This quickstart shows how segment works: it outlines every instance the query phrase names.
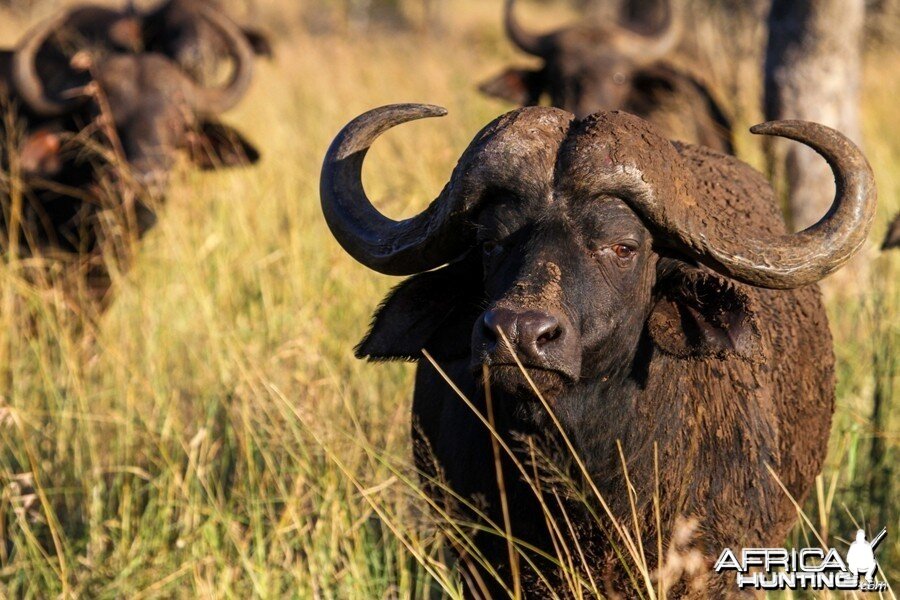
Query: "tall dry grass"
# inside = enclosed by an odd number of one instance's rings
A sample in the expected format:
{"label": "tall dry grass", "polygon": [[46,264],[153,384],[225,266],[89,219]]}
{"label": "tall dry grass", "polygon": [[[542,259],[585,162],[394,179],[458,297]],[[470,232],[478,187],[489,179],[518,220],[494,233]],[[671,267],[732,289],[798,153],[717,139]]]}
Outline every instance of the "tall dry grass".
{"label": "tall dry grass", "polygon": [[[369,192],[392,217],[420,210],[441,188],[461,151],[479,128],[508,107],[478,96],[474,83],[500,69],[514,54],[500,35],[498,2],[454,0],[443,34],[433,38],[414,31],[363,32],[338,26],[308,33],[311,5],[276,0],[258,3],[258,17],[279,34],[276,61],[261,65],[251,95],[228,118],[264,151],[259,167],[208,174],[183,171],[171,191],[157,227],[141,242],[134,266],[115,282],[115,301],[97,324],[85,323],[52,290],[25,282],[14,264],[0,264],[0,288],[14,300],[1,318],[0,346],[9,350],[9,384],[0,394],[0,597],[293,597],[344,598],[460,596],[461,584],[442,542],[449,526],[428,509],[410,464],[409,419],[413,366],[367,365],[352,358],[352,348],[365,330],[372,310],[394,280],[369,273],[339,250],[321,219],[317,191],[320,162],[332,137],[345,122],[365,109],[392,102],[425,101],[448,107],[450,117],[402,126],[374,146],[364,174]],[[792,541],[814,541],[811,528],[839,547],[850,538],[855,522],[892,532],[879,552],[885,573],[896,583],[900,567],[900,502],[894,475],[879,507],[870,505],[871,444],[876,435],[896,458],[900,439],[896,406],[900,324],[900,254],[880,257],[874,249],[889,216],[900,209],[900,126],[894,108],[900,85],[898,56],[878,55],[868,64],[864,105],[868,152],[878,176],[882,202],[869,253],[871,269],[847,274],[828,302],[838,361],[838,406],[828,464]],[[0,19],[0,41],[14,43],[27,15]],[[890,413],[882,430],[874,431],[870,417],[876,390]],[[527,8],[534,23],[564,22],[551,6]],[[757,142],[741,131],[740,148],[752,159]],[[740,113],[741,122],[753,122],[757,115]],[[738,106],[756,106],[743,97]]]}

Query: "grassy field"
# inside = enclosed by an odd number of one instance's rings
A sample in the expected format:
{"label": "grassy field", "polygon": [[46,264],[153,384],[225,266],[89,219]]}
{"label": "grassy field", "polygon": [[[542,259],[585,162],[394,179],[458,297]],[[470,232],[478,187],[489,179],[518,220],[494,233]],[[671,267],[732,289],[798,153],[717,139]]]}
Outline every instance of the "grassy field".
{"label": "grassy field", "polygon": [[[368,190],[391,216],[414,214],[436,195],[474,132],[507,107],[478,95],[474,83],[498,70],[513,53],[499,34],[500,3],[454,0],[443,35],[431,38],[414,29],[384,33],[337,29],[308,33],[309,4],[260,0],[259,18],[279,35],[275,62],[261,64],[251,95],[228,118],[262,148],[263,159],[257,168],[201,175],[187,170],[177,178],[157,226],[141,244],[135,266],[116,282],[115,302],[96,324],[86,323],[50,289],[24,283],[15,264],[0,264],[0,288],[5,299],[0,342],[8,354],[8,388],[0,391],[0,597],[223,597],[372,598],[459,595],[459,584],[441,544],[440,530],[417,489],[410,462],[409,419],[413,366],[368,365],[353,359],[352,348],[364,332],[372,310],[394,280],[368,272],[343,253],[327,231],[318,206],[318,173],[325,149],[341,125],[365,109],[392,102],[427,101],[448,107],[449,118],[414,123],[393,131],[373,149],[365,173]],[[877,436],[896,458],[900,452],[900,253],[881,255],[876,250],[889,216],[900,210],[900,122],[895,109],[900,90],[900,57],[881,51],[868,58],[864,103],[867,151],[880,183],[880,212],[866,255],[827,287],[838,362],[838,404],[827,467],[805,509],[811,525],[841,549],[859,522],[870,531],[886,525],[891,533],[878,555],[889,580],[900,586],[900,490],[895,477],[872,504],[870,447]],[[14,43],[26,18],[0,16],[0,42]],[[894,410],[876,431],[870,418],[876,393]],[[758,143],[742,128],[738,147],[758,165]],[[748,96],[741,96],[739,122],[761,121]],[[812,539],[808,526],[797,526],[796,541]]]}

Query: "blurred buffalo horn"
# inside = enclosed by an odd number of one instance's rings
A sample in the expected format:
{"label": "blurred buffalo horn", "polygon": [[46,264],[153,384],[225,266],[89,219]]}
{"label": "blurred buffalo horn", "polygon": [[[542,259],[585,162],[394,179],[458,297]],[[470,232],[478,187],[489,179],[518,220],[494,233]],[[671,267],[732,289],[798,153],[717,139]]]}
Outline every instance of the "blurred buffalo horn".
{"label": "blurred buffalo horn", "polygon": [[12,69],[13,83],[16,90],[30,110],[42,116],[48,117],[59,116],[71,111],[81,103],[84,99],[72,98],[66,100],[56,99],[48,96],[37,70],[36,60],[38,52],[48,37],[64,27],[70,15],[70,11],[66,11],[39,24],[26,34],[14,53]]}
{"label": "blurred buffalo horn", "polygon": [[675,0],[666,0],[665,4],[666,12],[666,19],[656,32],[649,34],[640,34],[630,29],[620,28],[622,33],[622,51],[628,53],[641,63],[648,63],[658,60],[674,50],[680,41],[683,33],[683,9],[674,7]]}
{"label": "blurred buffalo horn", "polygon": [[534,56],[543,57],[546,52],[545,44],[546,36],[534,34],[526,31],[514,16],[514,0],[505,0],[504,15],[504,21],[507,34],[511,41],[523,51]]}
{"label": "blurred buffalo horn", "polygon": [[201,10],[202,17],[221,33],[229,52],[234,60],[234,69],[228,82],[222,88],[207,88],[196,85],[193,91],[196,110],[208,114],[220,114],[232,108],[244,97],[252,81],[254,57],[253,50],[238,26],[227,17],[209,6],[204,6]]}

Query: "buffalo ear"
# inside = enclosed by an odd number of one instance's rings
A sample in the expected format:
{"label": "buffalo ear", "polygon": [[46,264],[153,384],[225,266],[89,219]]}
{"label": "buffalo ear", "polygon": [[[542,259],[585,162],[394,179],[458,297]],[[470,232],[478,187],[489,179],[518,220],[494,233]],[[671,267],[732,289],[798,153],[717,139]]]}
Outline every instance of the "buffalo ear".
{"label": "buffalo ear", "polygon": [[410,277],[391,291],[375,313],[370,330],[354,351],[357,357],[376,361],[385,360],[419,360],[422,356],[423,348],[438,360],[450,360],[465,357],[470,353],[472,328],[480,313],[479,300],[482,294],[481,264],[467,258],[439,269]]}
{"label": "buffalo ear", "polygon": [[19,158],[22,171],[26,174],[47,177],[57,175],[62,169],[62,160],[60,155],[62,147],[62,138],[59,132],[46,129],[40,129],[26,136],[19,151]]}
{"label": "buffalo ear", "polygon": [[256,163],[260,156],[259,151],[236,130],[231,127],[216,121],[205,121],[200,124],[198,129],[190,133],[188,137],[188,153],[192,162],[204,170],[212,170],[225,167],[243,166]]}
{"label": "buffalo ear", "polygon": [[251,28],[243,27],[242,31],[245,37],[251,46],[255,54],[259,56],[263,56],[267,58],[272,58],[274,54],[273,47],[269,35],[259,30]]}
{"label": "buffalo ear", "polygon": [[543,90],[541,71],[523,69],[509,68],[497,76],[480,84],[478,90],[489,96],[501,99],[520,106],[534,105],[538,103]]}
{"label": "buffalo ear", "polygon": [[750,361],[759,360],[761,350],[760,333],[750,298],[741,287],[718,275],[673,259],[662,258],[660,262],[657,289],[657,301],[650,315],[648,327],[651,338],[663,352],[681,358],[692,358],[737,356]]}

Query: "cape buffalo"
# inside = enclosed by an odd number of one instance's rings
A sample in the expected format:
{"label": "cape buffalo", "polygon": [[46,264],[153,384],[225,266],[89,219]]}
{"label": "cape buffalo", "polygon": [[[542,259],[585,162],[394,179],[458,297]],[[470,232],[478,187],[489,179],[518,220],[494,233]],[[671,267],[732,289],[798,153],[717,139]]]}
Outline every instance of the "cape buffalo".
{"label": "cape buffalo", "polygon": [[[228,81],[221,87],[202,87],[167,56],[154,53],[103,53],[97,56],[76,53],[74,63],[55,76],[56,91],[51,92],[41,75],[40,50],[48,37],[70,18],[65,12],[31,30],[11,57],[9,96],[13,104],[21,106],[15,132],[4,131],[4,139],[17,138],[15,152],[25,198],[18,221],[23,253],[46,255],[66,253],[84,256],[99,252],[104,233],[111,229],[127,232],[126,239],[140,237],[156,222],[151,203],[161,201],[173,163],[181,151],[205,170],[257,161],[259,153],[235,130],[219,122],[215,116],[234,106],[245,95],[252,77],[253,51],[235,25],[209,9],[205,17],[226,41],[228,53],[237,65]],[[6,232],[11,221],[10,205],[11,195],[4,189],[0,229]],[[13,164],[4,151],[3,169],[8,172]]]}
{"label": "cape buffalo", "polygon": [[508,37],[520,50],[543,60],[540,69],[511,68],[480,85],[481,92],[521,105],[537,105],[545,94],[552,104],[582,117],[599,110],[622,110],[635,114],[656,124],[667,137],[704,145],[728,153],[732,152],[731,123],[709,87],[696,76],[666,61],[665,57],[675,48],[681,37],[682,24],[669,0],[666,4],[667,19],[659,31],[649,35],[612,23],[578,24],[545,34],[527,32],[516,19],[513,10],[514,0],[505,0],[505,26]]}
{"label": "cape buffalo", "polygon": [[[475,506],[501,531],[505,522],[529,560],[518,565],[525,592],[548,594],[564,580],[542,555],[555,556],[556,542],[584,554],[573,569],[609,594],[630,592],[629,573],[635,573],[615,523],[635,531],[652,570],[659,564],[657,534],[666,550],[678,522],[698,523],[691,547],[710,565],[723,549],[780,544],[796,519],[797,511],[784,490],[801,503],[824,460],[834,404],[833,344],[816,282],[843,265],[863,245],[873,219],[876,195],[872,171],[862,153],[841,134],[818,124],[785,120],[756,126],[752,132],[796,139],[820,153],[833,168],[838,190],[831,210],[817,225],[795,235],[787,232],[770,184],[747,164],[709,148],[666,140],[653,125],[625,112],[600,112],[580,120],[562,110],[545,107],[521,108],[498,118],[475,136],[440,195],[419,215],[397,222],[378,213],[365,194],[360,175],[367,149],[380,134],[401,123],[447,112],[429,105],[391,105],[362,114],[340,132],[326,154],[319,187],[327,225],[344,250],[367,267],[388,275],[412,275],[386,297],[355,354],[373,360],[418,360],[413,409],[415,457],[435,501],[468,521],[479,519],[460,505]],[[574,501],[550,481],[533,489],[507,454],[501,452],[507,504],[502,503],[488,429],[421,354],[425,348],[477,410],[487,415],[482,369],[488,367],[496,431],[520,462],[528,465],[531,448],[563,465],[573,462],[564,442],[568,438],[613,517],[605,516],[596,497]],[[511,591],[511,563],[505,538],[483,530],[474,536],[477,550]],[[712,578],[700,597],[722,597],[736,591],[733,579]],[[486,568],[478,576],[492,596],[504,593]],[[520,361],[559,422],[560,430],[516,362]],[[669,597],[688,593],[685,581]],[[654,496],[662,500],[658,517],[654,510]]]}
{"label": "cape buffalo", "polygon": [[889,226],[883,242],[881,249],[886,250],[900,247],[900,213],[898,213]]}

